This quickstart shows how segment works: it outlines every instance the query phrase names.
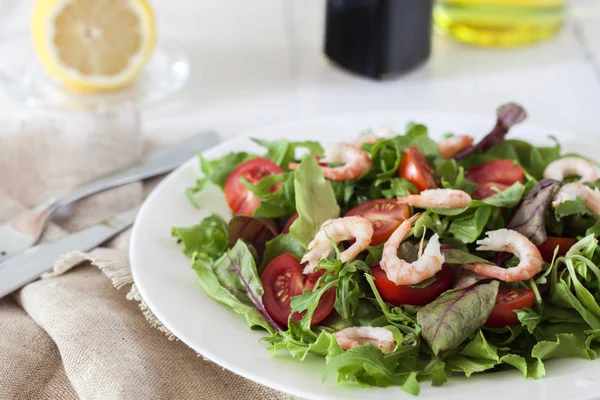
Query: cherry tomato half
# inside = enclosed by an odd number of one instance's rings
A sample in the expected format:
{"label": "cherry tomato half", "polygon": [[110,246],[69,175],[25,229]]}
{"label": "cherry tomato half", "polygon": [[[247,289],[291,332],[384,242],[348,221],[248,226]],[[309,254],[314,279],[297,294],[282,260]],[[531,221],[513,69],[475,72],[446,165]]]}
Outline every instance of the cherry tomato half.
{"label": "cherry tomato half", "polygon": [[544,260],[549,263],[551,262],[553,257],[555,248],[559,247],[558,251],[557,256],[564,256],[569,249],[578,241],[574,238],[558,237],[548,236],[545,242],[538,246],[538,248]]}
{"label": "cherry tomato half", "polygon": [[429,165],[424,157],[415,145],[412,147],[408,148],[402,158],[398,172],[399,177],[407,180],[413,184],[419,192],[428,189],[433,189],[437,187],[433,170]]}
{"label": "cherry tomato half", "polygon": [[524,173],[523,169],[512,161],[507,159],[500,159],[487,162],[473,166],[467,172],[465,176],[468,180],[478,184],[476,190],[472,193],[472,197],[476,199],[483,199],[491,196],[497,193],[497,189],[501,191],[505,190],[516,182],[524,183]]}
{"label": "cherry tomato half", "polygon": [[[268,175],[280,174],[284,172],[279,166],[268,159],[264,158],[255,158],[241,164],[233,170],[226,181],[224,188],[225,197],[228,205],[235,215],[239,215],[252,216],[254,212],[260,204],[260,199],[250,192],[248,188],[244,186],[240,179],[243,177],[250,183],[255,184]],[[270,190],[273,192],[277,191],[281,184],[275,186]]]}
{"label": "cherry tomato half", "polygon": [[370,221],[373,227],[374,231],[370,245],[375,246],[385,242],[399,225],[410,216],[410,212],[408,206],[401,204],[395,199],[375,199],[363,203],[353,208],[346,213],[346,216],[361,216]]}
{"label": "cherry tomato half", "polygon": [[524,183],[523,169],[512,161],[507,159],[498,159],[473,166],[468,170],[465,176],[468,180],[477,183],[493,182],[500,183],[510,186],[516,182]]}
{"label": "cherry tomato half", "polygon": [[495,305],[485,325],[492,328],[501,328],[510,325],[517,325],[519,322],[517,315],[514,311],[519,309],[532,307],[534,299],[534,292],[530,289],[507,289],[501,288],[498,292]]}
{"label": "cherry tomato half", "polygon": [[453,274],[451,268],[445,265],[437,275],[435,281],[426,287],[419,288],[408,286],[398,286],[387,278],[385,271],[379,267],[371,268],[371,272],[375,279],[375,284],[381,296],[385,301],[394,305],[408,305],[423,306],[435,300],[438,296],[449,288],[453,278]]}
{"label": "cherry tomato half", "polygon": [[[267,266],[262,274],[261,279],[264,288],[263,301],[267,313],[278,323],[287,326],[289,317],[291,312],[291,297],[301,294],[305,290],[311,290],[323,271],[306,276],[302,274],[302,267],[299,261],[289,253],[285,253],[273,259]],[[336,297],[335,288],[332,288],[323,294],[311,320],[311,325],[317,324],[327,317],[333,309]],[[302,318],[302,314],[295,313],[292,317],[292,322],[296,322]]]}

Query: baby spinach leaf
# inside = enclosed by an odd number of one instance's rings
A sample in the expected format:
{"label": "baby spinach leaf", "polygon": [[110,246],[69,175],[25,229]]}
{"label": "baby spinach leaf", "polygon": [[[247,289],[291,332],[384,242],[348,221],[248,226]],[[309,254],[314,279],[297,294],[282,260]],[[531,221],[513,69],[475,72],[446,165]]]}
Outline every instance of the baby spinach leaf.
{"label": "baby spinach leaf", "polygon": [[436,357],[458,346],[473,332],[485,323],[494,306],[498,289],[498,281],[493,281],[487,284],[478,285],[442,296],[420,309],[417,313],[417,321],[422,329],[421,335],[427,341]]}
{"label": "baby spinach leaf", "polygon": [[286,253],[291,253],[296,259],[301,259],[305,252],[304,246],[289,234],[281,234],[266,242],[265,248],[261,265],[258,272],[262,272],[269,262],[279,255]]}
{"label": "baby spinach leaf", "polygon": [[531,240],[534,244],[539,245],[545,241],[547,237],[545,225],[545,219],[546,211],[555,193],[559,186],[559,182],[551,179],[543,179],[537,183],[535,187],[528,193],[517,209],[507,226],[508,229],[516,230]]}
{"label": "baby spinach leaf", "polygon": [[305,246],[312,240],[322,224],[326,220],[338,217],[340,213],[340,209],[337,203],[335,195],[330,183],[325,179],[316,159],[313,157],[306,157],[300,164],[294,176],[294,182],[296,201],[296,206],[299,216],[290,228],[290,234],[302,244]]}
{"label": "baby spinach leaf", "polygon": [[497,207],[513,207],[520,202],[522,197],[525,190],[525,186],[519,182],[515,182],[512,186],[487,198],[480,200],[473,200],[470,207],[476,207],[483,204],[491,205]]}
{"label": "baby spinach leaf", "polygon": [[452,221],[449,226],[447,232],[452,235],[458,240],[464,243],[473,243],[481,234],[488,221],[491,214],[492,206],[488,205],[480,207],[468,211],[462,214],[453,220]]}
{"label": "baby spinach leaf", "polygon": [[186,256],[190,257],[195,253],[201,254],[211,259],[215,259],[221,256],[228,248],[227,224],[222,217],[213,213],[205,218],[198,224],[190,227],[173,227],[171,232],[174,237],[177,237],[183,246],[183,251]]}

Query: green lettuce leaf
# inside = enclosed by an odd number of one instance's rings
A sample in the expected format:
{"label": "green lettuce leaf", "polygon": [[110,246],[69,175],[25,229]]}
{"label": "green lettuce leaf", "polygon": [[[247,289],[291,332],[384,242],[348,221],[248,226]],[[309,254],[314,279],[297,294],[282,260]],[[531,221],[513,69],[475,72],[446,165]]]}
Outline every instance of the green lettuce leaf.
{"label": "green lettuce leaf", "polygon": [[196,253],[206,258],[215,259],[221,256],[228,249],[228,238],[227,234],[228,228],[227,224],[222,217],[214,213],[203,219],[199,224],[189,227],[173,227],[171,232],[173,236],[178,238],[179,242],[183,245],[183,251],[186,256],[190,257]]}
{"label": "green lettuce leaf", "polygon": [[301,163],[295,174],[294,180],[294,184],[296,196],[296,206],[299,216],[290,228],[290,234],[301,243],[305,246],[312,240],[322,224],[326,220],[339,217],[340,209],[338,205],[332,188],[329,182],[325,179],[316,159],[313,157],[306,157]]}
{"label": "green lettuce leaf", "polygon": [[266,311],[262,302],[264,290],[256,269],[253,256],[246,245],[242,241],[238,241],[232,249],[211,265],[202,261],[198,262],[194,259],[193,267],[198,275],[200,286],[208,296],[228,306],[235,312],[244,316],[250,328],[262,327],[271,333],[281,329],[271,318]]}

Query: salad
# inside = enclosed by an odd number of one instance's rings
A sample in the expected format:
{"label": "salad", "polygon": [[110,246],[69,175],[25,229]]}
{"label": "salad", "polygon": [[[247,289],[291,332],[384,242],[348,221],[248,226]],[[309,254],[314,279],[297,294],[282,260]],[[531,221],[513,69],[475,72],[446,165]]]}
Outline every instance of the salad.
{"label": "salad", "polygon": [[523,107],[511,102],[498,108],[494,127],[478,142],[468,135],[447,135],[439,143],[428,136],[427,126],[410,122],[402,133],[383,127],[366,131],[346,143],[335,143],[324,150],[319,142],[252,139],[266,150],[263,155],[237,151],[210,161],[199,155],[202,176],[185,193],[194,206],[207,184],[221,187],[233,215],[229,221],[214,213],[192,226],[171,228],[198,276],[198,282],[207,295],[243,317],[251,329],[260,329],[266,334],[261,340],[272,354],[286,353],[301,361],[311,354],[322,357],[326,364],[325,377],[364,387],[398,385],[409,394],[418,395],[421,381],[442,386],[450,377],[517,368],[526,379],[544,378],[546,359],[569,357],[596,359],[600,350],[600,251],[597,238],[600,234],[600,184],[594,163],[577,154],[563,154],[559,142],[542,148],[508,135],[510,128],[527,118]]}

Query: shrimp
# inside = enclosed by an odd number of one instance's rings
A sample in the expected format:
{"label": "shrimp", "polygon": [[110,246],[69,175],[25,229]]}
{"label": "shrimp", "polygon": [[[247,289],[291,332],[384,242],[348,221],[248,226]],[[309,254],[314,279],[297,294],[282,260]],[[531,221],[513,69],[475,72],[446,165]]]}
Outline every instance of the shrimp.
{"label": "shrimp", "polygon": [[580,182],[594,182],[598,178],[596,170],[592,163],[584,159],[577,157],[565,157],[549,163],[544,171],[543,178],[554,179],[562,182],[566,176],[580,176]]}
{"label": "shrimp", "polygon": [[[340,142],[328,148],[326,152],[326,157],[320,160],[320,162],[327,163],[345,163],[340,167],[333,167],[321,166],[325,178],[332,180],[350,180],[359,178],[364,173],[373,168],[369,155],[364,151],[351,144]],[[290,163],[289,168],[293,170],[297,170],[299,164],[295,163]]]}
{"label": "shrimp", "polygon": [[540,252],[536,246],[526,237],[517,231],[506,229],[493,230],[486,233],[487,237],[476,242],[479,246],[477,251],[487,251],[508,252],[512,253],[520,259],[519,263],[516,267],[510,268],[503,268],[498,266],[482,263],[476,263],[462,266],[480,275],[501,280],[507,282],[516,282],[529,279],[537,274],[542,270],[543,260]]}
{"label": "shrimp", "polygon": [[421,192],[417,195],[411,195],[400,198],[398,198],[398,202],[420,208],[460,208],[467,207],[471,201],[471,196],[467,193],[461,190],[447,189],[429,189]]}
{"label": "shrimp", "polygon": [[385,354],[392,352],[396,346],[396,342],[391,331],[384,328],[368,326],[355,326],[340,330],[335,333],[335,338],[339,346],[343,349],[347,350],[367,343],[371,343]]}
{"label": "shrimp", "polygon": [[351,216],[340,218],[327,220],[321,225],[320,229],[308,246],[309,251],[302,258],[301,263],[308,263],[302,272],[306,274],[313,273],[320,260],[327,258],[334,250],[334,248],[331,242],[338,243],[345,240],[356,239],[354,244],[340,254],[340,261],[344,263],[352,260],[362,251],[368,247],[371,241],[373,233],[373,225],[366,219],[359,216]]}
{"label": "shrimp", "polygon": [[451,137],[440,142],[439,146],[440,154],[447,159],[451,158],[461,151],[471,146],[474,140],[471,136],[465,135],[460,135]]}
{"label": "shrimp", "polygon": [[388,240],[384,245],[382,258],[380,264],[381,268],[385,271],[388,279],[398,285],[412,285],[417,284],[435,275],[442,267],[445,259],[440,250],[439,238],[437,234],[433,235],[430,239],[422,255],[414,263],[409,263],[404,260],[399,259],[397,254],[398,248],[403,239],[410,231],[412,223],[420,216],[416,214],[404,221],[392,234]]}
{"label": "shrimp", "polygon": [[556,194],[551,205],[555,208],[567,200],[574,200],[578,197],[582,198],[587,208],[597,214],[600,214],[600,192],[597,188],[593,190],[579,182],[574,182],[563,185]]}
{"label": "shrimp", "polygon": [[388,126],[383,125],[378,128],[370,132],[369,134],[361,136],[353,141],[351,144],[358,148],[362,148],[362,145],[367,143],[372,144],[376,143],[378,140],[394,136],[395,134],[392,129]]}

